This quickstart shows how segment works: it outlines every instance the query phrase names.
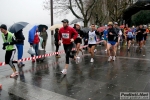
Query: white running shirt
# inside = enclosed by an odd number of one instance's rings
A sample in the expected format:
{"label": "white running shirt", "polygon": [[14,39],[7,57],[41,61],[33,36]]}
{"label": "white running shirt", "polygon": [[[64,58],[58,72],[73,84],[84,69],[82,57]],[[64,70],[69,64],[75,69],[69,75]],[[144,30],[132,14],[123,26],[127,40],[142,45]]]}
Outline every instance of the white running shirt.
{"label": "white running shirt", "polygon": [[97,42],[97,37],[96,39],[97,36],[94,30],[93,32],[89,31],[88,36],[89,36],[88,43],[89,44],[96,44]]}

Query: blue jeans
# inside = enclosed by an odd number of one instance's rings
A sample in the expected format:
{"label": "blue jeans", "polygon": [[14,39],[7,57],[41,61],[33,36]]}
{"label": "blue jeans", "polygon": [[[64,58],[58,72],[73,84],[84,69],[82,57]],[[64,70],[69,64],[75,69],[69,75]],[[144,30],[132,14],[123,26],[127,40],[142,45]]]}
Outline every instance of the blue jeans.
{"label": "blue jeans", "polygon": [[[39,44],[33,44],[33,47],[35,51],[36,55],[37,56],[38,56],[38,52]],[[34,55],[31,55],[32,58]]]}
{"label": "blue jeans", "polygon": [[22,59],[23,53],[23,45],[21,44],[16,44],[16,45],[18,52],[18,60]]}

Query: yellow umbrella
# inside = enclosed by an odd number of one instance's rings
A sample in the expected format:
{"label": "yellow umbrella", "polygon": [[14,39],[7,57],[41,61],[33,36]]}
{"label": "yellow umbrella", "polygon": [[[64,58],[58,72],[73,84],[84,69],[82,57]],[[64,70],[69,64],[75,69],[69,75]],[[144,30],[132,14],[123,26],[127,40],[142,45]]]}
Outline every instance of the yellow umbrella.
{"label": "yellow umbrella", "polygon": [[56,28],[60,28],[64,26],[61,24],[56,24],[52,26],[51,25],[50,30],[55,30]]}

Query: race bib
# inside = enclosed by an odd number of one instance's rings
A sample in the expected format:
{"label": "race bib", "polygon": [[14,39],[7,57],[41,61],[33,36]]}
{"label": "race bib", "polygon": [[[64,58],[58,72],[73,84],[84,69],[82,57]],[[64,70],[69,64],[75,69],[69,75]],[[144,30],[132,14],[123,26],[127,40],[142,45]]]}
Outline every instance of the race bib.
{"label": "race bib", "polygon": [[90,35],[89,38],[90,41],[93,41],[94,40],[94,36]]}
{"label": "race bib", "polygon": [[69,33],[62,33],[62,38],[67,39],[69,39]]}

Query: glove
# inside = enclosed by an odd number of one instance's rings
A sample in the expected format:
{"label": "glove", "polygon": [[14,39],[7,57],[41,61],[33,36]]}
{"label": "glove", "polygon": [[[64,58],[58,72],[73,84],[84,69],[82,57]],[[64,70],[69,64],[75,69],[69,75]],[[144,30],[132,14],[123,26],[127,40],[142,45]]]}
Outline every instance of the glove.
{"label": "glove", "polygon": [[10,44],[11,43],[5,42],[7,43],[3,43],[3,46],[6,46]]}
{"label": "glove", "polygon": [[6,48],[4,45],[2,49],[5,50]]}

